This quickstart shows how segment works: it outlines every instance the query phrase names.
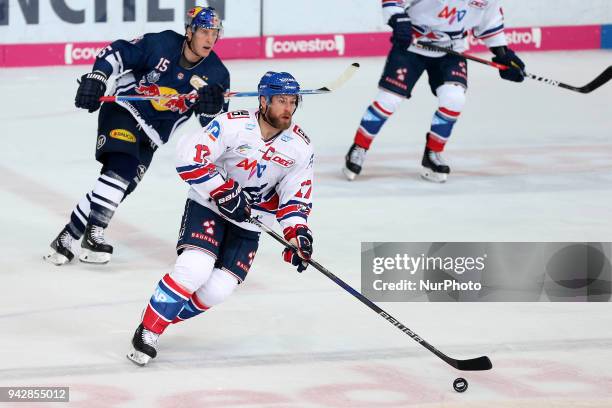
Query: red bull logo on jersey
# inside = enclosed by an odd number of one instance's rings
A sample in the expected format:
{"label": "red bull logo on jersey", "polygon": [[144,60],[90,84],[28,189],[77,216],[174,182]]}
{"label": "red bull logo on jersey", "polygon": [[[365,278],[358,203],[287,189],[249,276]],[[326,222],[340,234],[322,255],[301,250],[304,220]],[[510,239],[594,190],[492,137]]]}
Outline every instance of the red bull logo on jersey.
{"label": "red bull logo on jersey", "polygon": [[150,101],[155,110],[160,111],[166,111],[168,110],[182,114],[186,112],[189,108],[186,98],[172,97],[174,95],[178,95],[178,93],[175,89],[167,87],[159,86],[153,83],[146,84],[144,80],[141,80],[135,90],[136,93],[144,96],[154,96],[167,95],[171,97],[167,98],[161,98],[157,100],[152,100]]}

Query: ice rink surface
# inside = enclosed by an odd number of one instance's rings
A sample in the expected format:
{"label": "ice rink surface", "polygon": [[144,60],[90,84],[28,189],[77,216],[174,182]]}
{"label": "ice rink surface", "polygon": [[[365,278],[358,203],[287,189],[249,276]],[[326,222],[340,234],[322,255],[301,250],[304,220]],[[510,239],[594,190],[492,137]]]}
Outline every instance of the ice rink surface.
{"label": "ice rink surface", "polygon": [[[187,187],[175,174],[173,157],[175,141],[161,149],[136,193],[122,204],[107,233],[117,254],[109,265],[98,267],[75,263],[59,268],[42,262],[49,243],[66,222],[75,203],[92,186],[100,167],[94,160],[97,117],[72,106],[77,79],[88,67],[0,69],[0,92],[5,95],[0,114],[4,144],[0,151],[2,296],[0,306],[0,386],[49,385],[71,386],[71,406],[94,407],[247,407],[612,407],[612,309],[609,303],[385,303],[379,305],[438,348],[457,359],[488,355],[495,365],[492,371],[461,375],[394,328],[312,268],[300,275],[281,261],[279,245],[265,235],[247,281],[225,303],[192,320],[170,327],[161,338],[158,358],[143,370],[124,358],[142,310],[159,278],[170,270]],[[354,287],[360,286],[360,241],[612,241],[612,84],[586,96],[530,81],[518,85],[500,80],[493,69],[471,63],[468,102],[445,154],[454,171],[446,185],[430,184],[418,178],[425,133],[437,104],[424,80],[384,127],[368,156],[362,176],[350,184],[339,172],[362,113],[374,96],[384,58],[361,58],[362,69],[343,88],[332,94],[307,97],[295,117],[313,141],[317,153],[314,207],[311,219],[316,259]],[[307,89],[334,79],[352,60],[330,60],[228,61],[234,90],[252,90],[267,69],[291,71]],[[529,71],[581,87],[612,63],[612,52],[523,53]],[[465,394],[454,393],[451,383],[458,375],[467,378],[471,385]],[[231,108],[254,107],[255,99],[232,100]],[[197,128],[193,120],[181,133]]]}

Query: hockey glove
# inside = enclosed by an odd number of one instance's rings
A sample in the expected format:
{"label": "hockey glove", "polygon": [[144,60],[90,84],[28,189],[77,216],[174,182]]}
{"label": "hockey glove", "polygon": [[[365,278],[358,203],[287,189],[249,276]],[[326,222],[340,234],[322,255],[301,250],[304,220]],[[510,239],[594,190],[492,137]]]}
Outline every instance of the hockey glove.
{"label": "hockey glove", "polygon": [[198,98],[193,107],[194,111],[199,114],[210,117],[217,115],[223,111],[224,97],[224,88],[220,85],[216,84],[201,87],[198,91]]}
{"label": "hockey glove", "polygon": [[509,67],[509,69],[499,71],[500,77],[503,79],[515,82],[523,82],[525,78],[524,71],[525,65],[521,59],[510,49],[506,47],[495,47],[490,50],[496,55],[492,60],[497,63],[502,64]]}
{"label": "hockey glove", "polygon": [[391,39],[394,44],[406,48],[410,46],[412,41],[412,24],[409,16],[405,13],[398,13],[391,16],[388,22],[389,26],[393,29],[393,33]]}
{"label": "hockey glove", "polygon": [[292,227],[288,227],[283,230],[285,239],[295,246],[298,250],[286,248],[283,252],[283,259],[287,262],[297,267],[297,271],[300,272],[304,271],[307,267],[308,263],[303,261],[310,259],[313,251],[312,244],[313,240],[311,232],[307,225],[299,224]]}
{"label": "hockey glove", "polygon": [[243,191],[239,184],[232,179],[228,179],[225,183],[213,190],[210,194],[211,198],[215,201],[221,214],[237,222],[244,222],[249,218],[251,213],[250,202],[250,198],[247,193]]}
{"label": "hockey glove", "polygon": [[99,98],[104,95],[106,88],[106,84],[107,78],[105,74],[99,71],[95,71],[84,75],[78,80],[79,86],[75,98],[75,106],[79,108],[87,109],[89,113],[95,112],[101,105]]}

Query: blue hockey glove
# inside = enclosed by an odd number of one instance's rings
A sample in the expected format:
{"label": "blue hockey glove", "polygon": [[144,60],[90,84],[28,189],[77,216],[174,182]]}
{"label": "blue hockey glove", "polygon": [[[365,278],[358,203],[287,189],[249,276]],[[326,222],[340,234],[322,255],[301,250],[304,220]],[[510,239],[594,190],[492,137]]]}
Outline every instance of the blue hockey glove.
{"label": "blue hockey glove", "polygon": [[89,113],[91,113],[99,109],[101,103],[99,99],[106,92],[106,84],[107,78],[105,74],[99,71],[95,71],[84,75],[78,80],[79,86],[75,98],[75,106],[79,108],[87,109]]}
{"label": "blue hockey glove", "polygon": [[307,267],[308,263],[303,261],[310,259],[313,251],[312,244],[313,240],[311,232],[307,225],[299,224],[292,227],[285,228],[283,232],[286,240],[293,244],[298,250],[286,248],[283,252],[283,259],[287,262],[297,267],[297,271],[300,272],[304,271]]}
{"label": "blue hockey glove", "polygon": [[503,79],[515,82],[523,82],[525,78],[524,71],[525,65],[521,59],[510,49],[506,47],[495,47],[490,50],[496,55],[492,60],[497,63],[505,65],[509,67],[509,69],[499,71],[500,77]]}
{"label": "blue hockey glove", "polygon": [[412,41],[412,24],[409,16],[405,13],[398,13],[391,16],[388,22],[389,26],[393,29],[393,33],[391,39],[392,42],[397,45],[406,48],[410,46]]}
{"label": "blue hockey glove", "polygon": [[239,184],[232,179],[228,179],[225,183],[213,190],[210,194],[211,198],[215,201],[221,214],[237,222],[243,222],[250,218],[251,213],[250,202],[250,198],[247,193],[243,191]]}

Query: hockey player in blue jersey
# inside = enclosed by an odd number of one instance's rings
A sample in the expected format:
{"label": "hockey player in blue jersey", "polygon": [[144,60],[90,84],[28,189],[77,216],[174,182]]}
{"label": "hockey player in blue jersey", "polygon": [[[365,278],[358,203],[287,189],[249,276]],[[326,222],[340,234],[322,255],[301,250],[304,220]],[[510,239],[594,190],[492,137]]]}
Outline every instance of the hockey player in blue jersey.
{"label": "hockey player in blue jersey", "polygon": [[[108,263],[114,250],[104,239],[104,231],[120,203],[135,189],[149,167],[156,149],[167,142],[177,129],[195,113],[202,126],[206,126],[211,119],[228,108],[223,95],[230,87],[230,73],[212,49],[222,33],[222,23],[216,11],[209,7],[196,7],[188,11],[184,36],[171,30],[156,33],[150,33],[131,41],[119,40],[112,43],[98,54],[91,73],[82,75],[74,102],[77,107],[93,112],[100,109],[95,157],[103,166],[92,190],[86,193],[73,210],[69,222],[51,244],[51,250],[45,258],[56,265],[62,265],[73,260],[72,242],[82,238],[79,260],[89,263]],[[98,99],[105,94],[107,80],[112,76],[116,77],[115,95],[138,94],[149,96],[172,94],[197,94],[198,98],[131,101],[101,104]],[[189,83],[192,76],[202,77],[208,85],[196,90]]]}

